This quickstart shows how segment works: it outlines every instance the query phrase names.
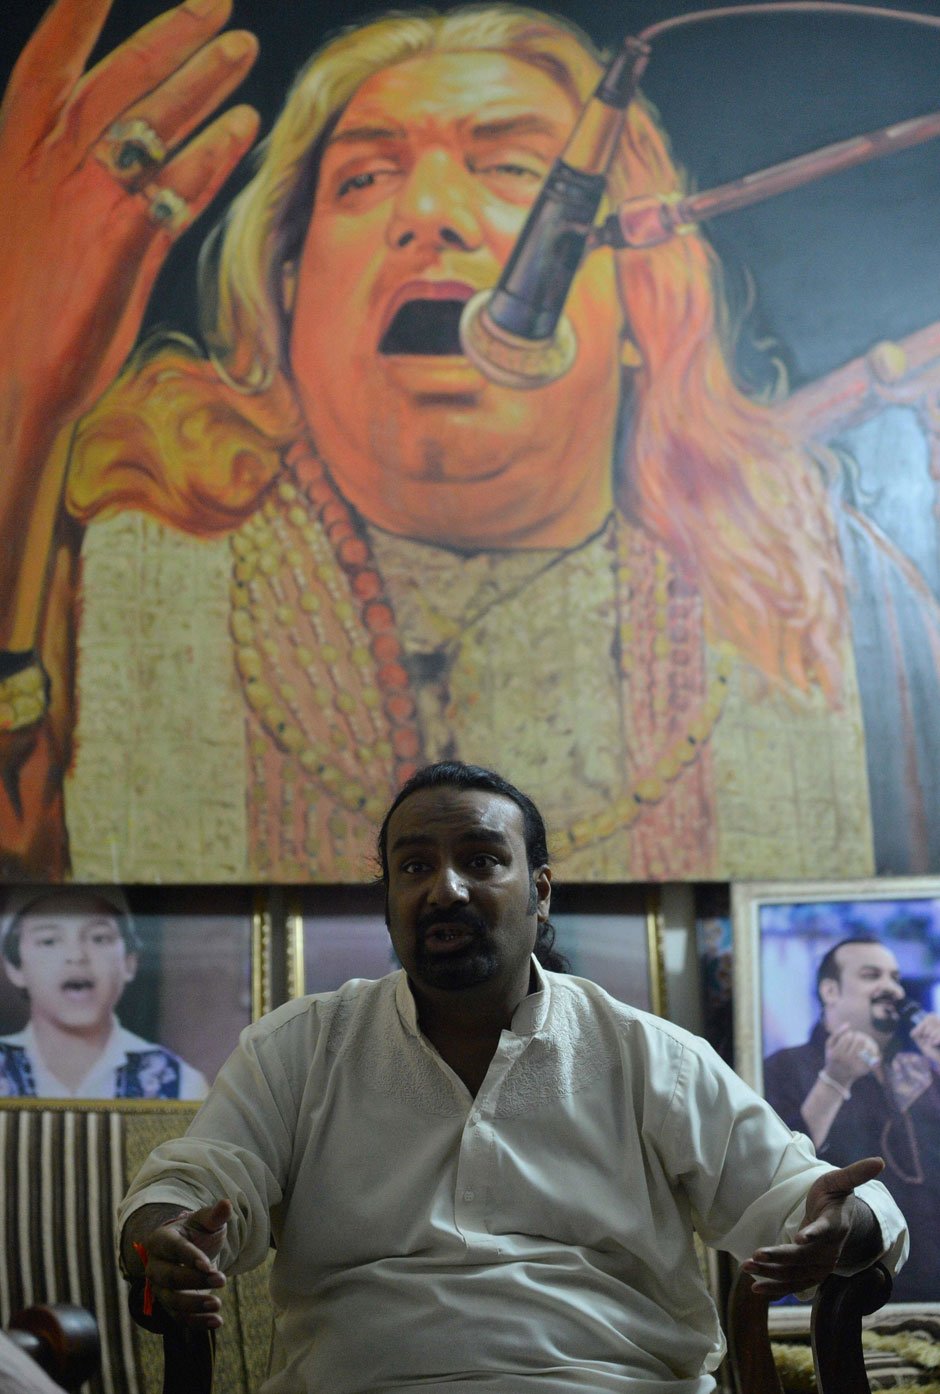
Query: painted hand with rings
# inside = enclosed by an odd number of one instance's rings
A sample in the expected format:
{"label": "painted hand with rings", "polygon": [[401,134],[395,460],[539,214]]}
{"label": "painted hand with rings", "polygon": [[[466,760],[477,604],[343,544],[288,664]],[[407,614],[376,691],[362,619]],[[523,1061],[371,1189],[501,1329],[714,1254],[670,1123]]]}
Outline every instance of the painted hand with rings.
{"label": "painted hand with rings", "polygon": [[843,1023],[828,1036],[826,1043],[826,1053],[825,1072],[837,1083],[847,1089],[858,1079],[869,1073],[881,1063],[881,1050],[872,1036],[865,1032],[852,1029],[847,1023]]}
{"label": "painted hand with rings", "polygon": [[4,250],[0,265],[0,383],[8,385],[3,406],[6,458],[25,432],[40,439],[86,412],[118,373],[135,340],[154,281],[176,237],[200,214],[253,142],[259,125],[256,112],[245,106],[231,108],[187,143],[189,137],[244,78],[256,57],[257,41],[247,32],[218,33],[230,16],[230,0],[190,0],[154,20],[85,73],[85,66],[110,10],[110,0],[55,0],[19,58],[0,109],[0,198],[4,212]]}

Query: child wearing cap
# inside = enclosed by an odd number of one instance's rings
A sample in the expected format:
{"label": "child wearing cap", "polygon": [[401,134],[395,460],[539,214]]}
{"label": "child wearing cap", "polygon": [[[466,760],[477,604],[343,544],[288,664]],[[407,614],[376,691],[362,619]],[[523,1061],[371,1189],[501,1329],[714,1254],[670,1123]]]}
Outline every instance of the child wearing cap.
{"label": "child wearing cap", "polygon": [[0,1038],[0,1097],[199,1099],[208,1091],[205,1077],[174,1053],[123,1028],[114,1011],[138,967],[139,939],[123,893],[109,888],[70,887],[13,892],[0,929],[4,967],[9,979],[28,996],[31,1018],[23,1030]]}

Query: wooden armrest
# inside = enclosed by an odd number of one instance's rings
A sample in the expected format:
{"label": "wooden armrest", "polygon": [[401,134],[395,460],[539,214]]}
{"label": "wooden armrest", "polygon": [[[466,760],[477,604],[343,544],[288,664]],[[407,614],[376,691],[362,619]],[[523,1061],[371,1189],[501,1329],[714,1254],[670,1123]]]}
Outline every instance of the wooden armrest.
{"label": "wooden armrest", "polygon": [[893,1280],[883,1264],[878,1263],[849,1278],[832,1274],[819,1288],[813,1306],[811,1321],[811,1340],[820,1394],[870,1394],[861,1339],[863,1317],[877,1310],[889,1299]]}
{"label": "wooden armrest", "polygon": [[[810,1319],[811,1341],[819,1394],[870,1394],[861,1341],[862,1317],[875,1311],[889,1299],[893,1279],[884,1266],[878,1263],[850,1277],[831,1275],[818,1287]],[[769,1300],[753,1290],[753,1279],[740,1269],[735,1277],[729,1297],[726,1323],[730,1365],[736,1394],[782,1394],[782,1387],[772,1354],[768,1323]]]}
{"label": "wooden armrest", "polygon": [[11,1341],[32,1358],[40,1368],[65,1390],[76,1390],[96,1372],[100,1362],[100,1341],[97,1324],[93,1315],[83,1308],[70,1304],[38,1304],[22,1310],[13,1316],[7,1333]]}
{"label": "wooden armrest", "polygon": [[739,1268],[732,1283],[728,1299],[726,1329],[729,1362],[736,1394],[783,1394],[782,1385],[774,1362],[768,1330],[768,1298],[754,1290],[752,1276]]}
{"label": "wooden armrest", "polygon": [[131,1282],[128,1301],[131,1315],[135,1322],[145,1329],[162,1337],[164,1357],[163,1394],[211,1394],[215,1353],[215,1332],[194,1330],[179,1323],[156,1301],[153,1305],[153,1313],[144,1316],[143,1307],[144,1280],[140,1278]]}

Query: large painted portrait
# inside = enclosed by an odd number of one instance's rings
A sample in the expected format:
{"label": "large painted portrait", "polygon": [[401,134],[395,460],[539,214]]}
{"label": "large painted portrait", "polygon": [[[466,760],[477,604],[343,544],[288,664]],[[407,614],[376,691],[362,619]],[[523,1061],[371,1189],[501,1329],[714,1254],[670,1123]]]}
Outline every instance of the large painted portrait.
{"label": "large painted portrait", "polygon": [[[369,876],[376,821],[415,765],[447,756],[498,766],[545,809],[563,878],[603,881],[918,873],[940,864],[940,634],[936,464],[940,351],[940,202],[929,116],[935,100],[940,14],[877,16],[839,5],[695,20],[686,0],[601,9],[568,3],[560,17],[503,4],[445,7],[440,14],[220,0],[178,6],[59,0],[9,19],[10,70],[0,131],[4,219],[0,340],[3,447],[0,504],[0,855],[6,879],[346,882]],[[735,180],[804,154],[812,156],[768,183]]]}

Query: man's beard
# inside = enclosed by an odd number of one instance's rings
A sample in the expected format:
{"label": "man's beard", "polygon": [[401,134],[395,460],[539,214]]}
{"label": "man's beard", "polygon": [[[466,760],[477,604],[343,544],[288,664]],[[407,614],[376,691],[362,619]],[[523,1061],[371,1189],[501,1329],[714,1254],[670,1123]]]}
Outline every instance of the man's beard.
{"label": "man's beard", "polygon": [[[416,943],[414,963],[415,976],[425,985],[446,990],[458,991],[487,982],[495,976],[500,965],[482,918],[470,909],[458,909],[424,915],[416,926]],[[433,925],[450,924],[467,930],[474,936],[466,946],[451,953],[433,953],[426,948],[425,931]]]}
{"label": "man's beard", "polygon": [[870,1012],[872,1030],[884,1036],[891,1036],[898,1032],[902,1024],[901,1018],[897,1010],[897,1003],[894,997],[883,997],[872,1000]]}

